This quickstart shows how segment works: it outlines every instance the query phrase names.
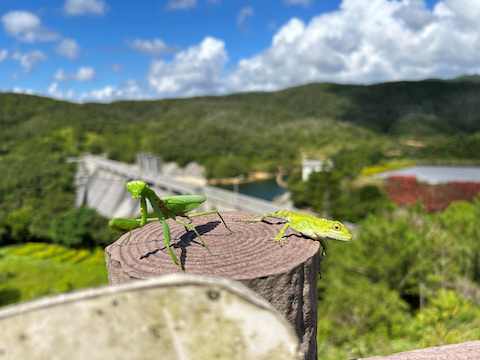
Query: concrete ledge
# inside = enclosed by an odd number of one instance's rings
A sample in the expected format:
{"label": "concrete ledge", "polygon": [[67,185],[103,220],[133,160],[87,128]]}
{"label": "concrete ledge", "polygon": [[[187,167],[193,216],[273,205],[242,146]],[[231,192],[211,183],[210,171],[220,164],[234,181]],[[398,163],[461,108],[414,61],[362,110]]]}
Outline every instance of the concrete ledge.
{"label": "concrete ledge", "polygon": [[395,354],[388,356],[380,356],[365,358],[364,360],[480,360],[480,341],[472,341],[458,344],[434,347],[418,350],[416,350]]}
{"label": "concrete ledge", "polygon": [[74,360],[87,359],[147,360],[151,359],[180,360],[192,359],[205,360],[215,359],[298,360],[300,355],[297,337],[290,325],[272,306],[243,285],[229,280],[188,275],[176,274],[159,278],[134,282],[128,284],[88,290],[8,307],[0,312],[0,328],[5,330],[0,338],[0,360],[13,359],[49,360],[64,359]]}

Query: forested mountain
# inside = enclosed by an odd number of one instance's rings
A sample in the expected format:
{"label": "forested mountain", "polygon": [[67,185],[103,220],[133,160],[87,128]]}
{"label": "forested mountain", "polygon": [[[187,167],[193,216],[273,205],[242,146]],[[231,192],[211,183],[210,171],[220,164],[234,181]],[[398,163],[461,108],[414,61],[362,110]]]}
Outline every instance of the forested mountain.
{"label": "forested mountain", "polygon": [[130,159],[138,149],[152,151],[169,159],[185,162],[195,159],[207,164],[214,176],[222,176],[212,166],[220,156],[235,156],[236,162],[248,161],[247,168],[270,165],[280,158],[282,162],[298,159],[299,150],[320,149],[328,144],[340,145],[364,138],[381,137],[389,142],[389,135],[397,138],[419,137],[425,140],[434,136],[436,145],[442,135],[468,136],[480,130],[479,96],[480,83],[467,79],[453,81],[429,80],[414,82],[396,82],[365,86],[358,85],[312,84],[271,93],[248,93],[217,97],[148,101],[125,101],[108,104],[75,104],[27,95],[0,94],[1,152],[6,153],[17,146],[22,139],[43,136],[61,128],[71,128],[79,150],[106,152],[113,158]]}

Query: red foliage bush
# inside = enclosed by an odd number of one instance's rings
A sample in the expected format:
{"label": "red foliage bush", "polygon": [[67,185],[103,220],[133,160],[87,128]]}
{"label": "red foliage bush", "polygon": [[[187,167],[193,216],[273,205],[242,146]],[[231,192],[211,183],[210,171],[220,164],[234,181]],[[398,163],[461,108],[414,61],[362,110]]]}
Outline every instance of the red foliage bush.
{"label": "red foliage bush", "polygon": [[388,196],[398,205],[412,205],[419,201],[425,206],[426,210],[431,212],[445,209],[451,202],[459,200],[472,200],[480,191],[480,182],[452,182],[434,185],[418,182],[415,176],[392,176],[387,179],[385,185]]}

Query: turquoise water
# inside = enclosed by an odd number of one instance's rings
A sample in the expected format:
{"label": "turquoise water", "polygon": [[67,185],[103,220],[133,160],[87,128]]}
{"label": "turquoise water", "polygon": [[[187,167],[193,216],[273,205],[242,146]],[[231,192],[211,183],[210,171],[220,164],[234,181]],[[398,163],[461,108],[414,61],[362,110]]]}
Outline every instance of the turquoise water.
{"label": "turquoise water", "polygon": [[[276,197],[284,194],[287,190],[277,185],[275,179],[266,180],[246,183],[238,185],[238,189],[239,193],[271,201]],[[221,188],[229,190],[235,191],[235,185],[222,185]]]}

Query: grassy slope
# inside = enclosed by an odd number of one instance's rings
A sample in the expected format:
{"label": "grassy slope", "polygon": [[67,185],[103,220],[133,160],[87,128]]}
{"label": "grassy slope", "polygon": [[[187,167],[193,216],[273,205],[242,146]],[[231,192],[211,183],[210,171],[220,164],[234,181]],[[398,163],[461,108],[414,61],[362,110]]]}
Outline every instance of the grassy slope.
{"label": "grassy slope", "polygon": [[103,252],[101,249],[90,252],[86,250],[77,251],[54,245],[38,243],[29,243],[23,245],[11,246],[0,248],[0,306],[16,302],[30,300],[42,296],[62,293],[76,289],[102,285],[107,283],[107,277]]}

